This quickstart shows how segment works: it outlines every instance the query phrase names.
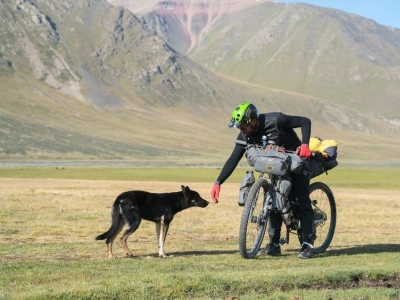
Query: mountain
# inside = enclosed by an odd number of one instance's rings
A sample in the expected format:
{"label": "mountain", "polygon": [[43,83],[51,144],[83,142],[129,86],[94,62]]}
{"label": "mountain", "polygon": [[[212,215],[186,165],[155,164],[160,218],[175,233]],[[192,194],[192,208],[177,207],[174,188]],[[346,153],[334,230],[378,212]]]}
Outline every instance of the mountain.
{"label": "mountain", "polygon": [[[210,66],[209,53],[221,54],[217,41],[226,39],[220,30],[230,31],[233,25],[244,41],[248,39],[248,28],[242,30],[240,26],[255,8],[273,14],[277,4],[266,1],[250,1],[234,2],[226,0],[214,1],[130,1],[132,12],[124,8],[124,1],[80,0],[53,1],[45,0],[0,0],[0,160],[61,160],[70,159],[155,161],[177,163],[196,163],[221,162],[230,152],[237,132],[226,128],[232,109],[242,101],[250,100],[262,110],[277,110],[292,114],[307,115],[313,120],[313,134],[339,140],[342,160],[357,161],[372,157],[378,160],[396,160],[390,157],[378,158],[376,154],[366,150],[374,140],[374,151],[381,153],[397,149],[399,128],[395,121],[396,105],[391,109],[392,115],[386,114],[383,106],[388,106],[387,93],[381,92],[384,96],[373,115],[362,109],[369,101],[352,104],[309,92],[260,83],[242,75],[250,71],[251,61],[239,63],[242,73],[227,59],[222,65],[230,65],[231,70]],[[297,35],[305,30],[299,27]],[[229,23],[237,19],[238,24]]]}
{"label": "mountain", "polygon": [[[165,5],[156,7],[154,12],[145,16],[146,21],[175,48],[185,53],[192,59],[206,68],[255,84],[308,95],[324,99],[333,103],[345,105],[353,109],[393,123],[400,123],[400,106],[398,101],[400,94],[400,30],[392,27],[382,26],[371,20],[337,10],[302,4],[290,4],[267,1],[262,2],[250,1],[241,1],[242,9],[236,10],[232,7],[222,12],[214,7],[218,4],[222,7],[228,6],[227,2],[214,0],[214,1],[192,1],[188,2],[168,1]],[[176,37],[187,37],[184,42]]]}

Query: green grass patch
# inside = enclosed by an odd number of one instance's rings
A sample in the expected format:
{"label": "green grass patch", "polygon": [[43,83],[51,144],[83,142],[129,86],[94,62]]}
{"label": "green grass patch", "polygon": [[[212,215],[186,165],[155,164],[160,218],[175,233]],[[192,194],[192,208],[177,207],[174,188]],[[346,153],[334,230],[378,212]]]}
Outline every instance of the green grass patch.
{"label": "green grass patch", "polygon": [[[64,167],[44,167],[0,168],[0,178],[26,178],[43,179],[47,178],[58,179],[106,180],[158,181],[175,182],[214,182],[221,170],[220,168],[187,168],[183,167],[171,168],[163,167],[159,168],[103,167]],[[400,167],[367,167],[357,166],[355,167],[339,167],[333,170],[328,171],[328,175],[322,174],[311,181],[322,181],[333,187],[364,189],[375,189],[400,190],[400,181],[397,176],[400,172]],[[227,181],[231,183],[240,183],[244,174],[247,169],[238,167]]]}
{"label": "green grass patch", "polygon": [[[109,260],[105,259],[93,259],[79,260],[80,253],[88,251],[89,243],[68,244],[70,253],[64,245],[42,245],[38,256],[53,253],[59,254],[48,260],[42,259],[37,261],[16,263],[6,263],[1,266],[0,298],[13,299],[196,299],[318,299],[323,291],[324,299],[335,296],[334,299],[353,299],[352,295],[368,299],[396,299],[400,294],[398,288],[400,275],[397,271],[400,267],[397,253],[390,253],[380,257],[381,262],[376,265],[377,259],[375,254],[352,256],[323,255],[309,262],[297,259],[296,255],[286,255],[280,258],[266,258],[251,260],[241,259],[233,244],[225,244],[224,250],[215,251],[216,244],[200,245],[196,253],[190,252],[172,253],[176,256],[165,259],[156,258],[152,255],[128,259]],[[12,250],[37,251],[38,245],[27,247],[21,246]],[[11,249],[0,248],[2,254]],[[338,267],[337,260],[346,264]],[[386,262],[390,267],[380,268]]]}
{"label": "green grass patch", "polygon": [[322,174],[311,181],[322,181],[333,187],[365,189],[373,189],[396,190],[400,190],[400,181],[398,177],[400,171],[400,167],[379,167],[350,166],[346,167],[341,167],[328,171],[328,175]]}

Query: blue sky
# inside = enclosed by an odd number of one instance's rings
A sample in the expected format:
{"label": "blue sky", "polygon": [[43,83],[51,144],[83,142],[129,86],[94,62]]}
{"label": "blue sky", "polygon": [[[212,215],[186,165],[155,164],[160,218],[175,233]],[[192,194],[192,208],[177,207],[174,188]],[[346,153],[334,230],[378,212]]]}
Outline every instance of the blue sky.
{"label": "blue sky", "polygon": [[372,19],[381,25],[392,26],[400,29],[400,0],[281,0],[281,2],[292,3],[298,3],[298,2],[310,4],[318,6],[323,7],[335,8],[346,12],[353,13],[366,18]]}

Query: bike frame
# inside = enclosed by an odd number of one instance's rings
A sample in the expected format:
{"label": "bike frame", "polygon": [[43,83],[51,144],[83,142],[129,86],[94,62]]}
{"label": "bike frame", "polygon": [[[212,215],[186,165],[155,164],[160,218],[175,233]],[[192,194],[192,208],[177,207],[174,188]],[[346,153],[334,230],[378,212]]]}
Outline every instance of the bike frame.
{"label": "bike frame", "polygon": [[[276,189],[275,185],[279,182],[280,176],[268,174],[268,179],[265,175],[266,173],[259,172],[259,177],[253,185],[248,193],[245,203],[240,226],[239,239],[239,247],[240,253],[243,258],[251,258],[255,257],[261,245],[266,229],[271,208],[271,203],[266,201],[271,187]],[[334,233],[336,222],[336,209],[335,200],[333,194],[328,186],[321,182],[315,182],[310,185],[310,198],[314,213],[314,224],[316,225],[317,231],[320,230],[318,237],[321,242],[314,249],[314,253],[319,253],[324,252],[331,243]],[[298,235],[301,244],[303,239],[299,233],[301,226],[298,216],[294,213],[290,224],[286,226],[286,238],[281,239],[281,244],[289,243],[289,239],[290,233]],[[247,236],[254,233],[255,238],[249,242]],[[256,227],[251,233],[248,229],[254,226]],[[263,197],[259,198],[261,192],[263,192]],[[262,201],[262,205],[258,204],[259,201]],[[269,198],[273,199],[271,194]],[[291,207],[292,210],[296,208]]]}

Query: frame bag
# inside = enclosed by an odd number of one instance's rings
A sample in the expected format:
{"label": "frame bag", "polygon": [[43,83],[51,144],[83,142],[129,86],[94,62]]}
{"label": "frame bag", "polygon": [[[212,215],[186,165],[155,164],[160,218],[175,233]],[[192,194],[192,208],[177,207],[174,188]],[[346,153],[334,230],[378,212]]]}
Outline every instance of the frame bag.
{"label": "frame bag", "polygon": [[289,197],[292,185],[291,178],[288,174],[280,178],[276,188],[272,185],[269,186],[268,194],[267,192],[266,197],[266,202],[269,203],[269,209],[273,211],[281,213],[282,219],[286,226],[292,223],[294,214],[293,213],[290,202]]}

